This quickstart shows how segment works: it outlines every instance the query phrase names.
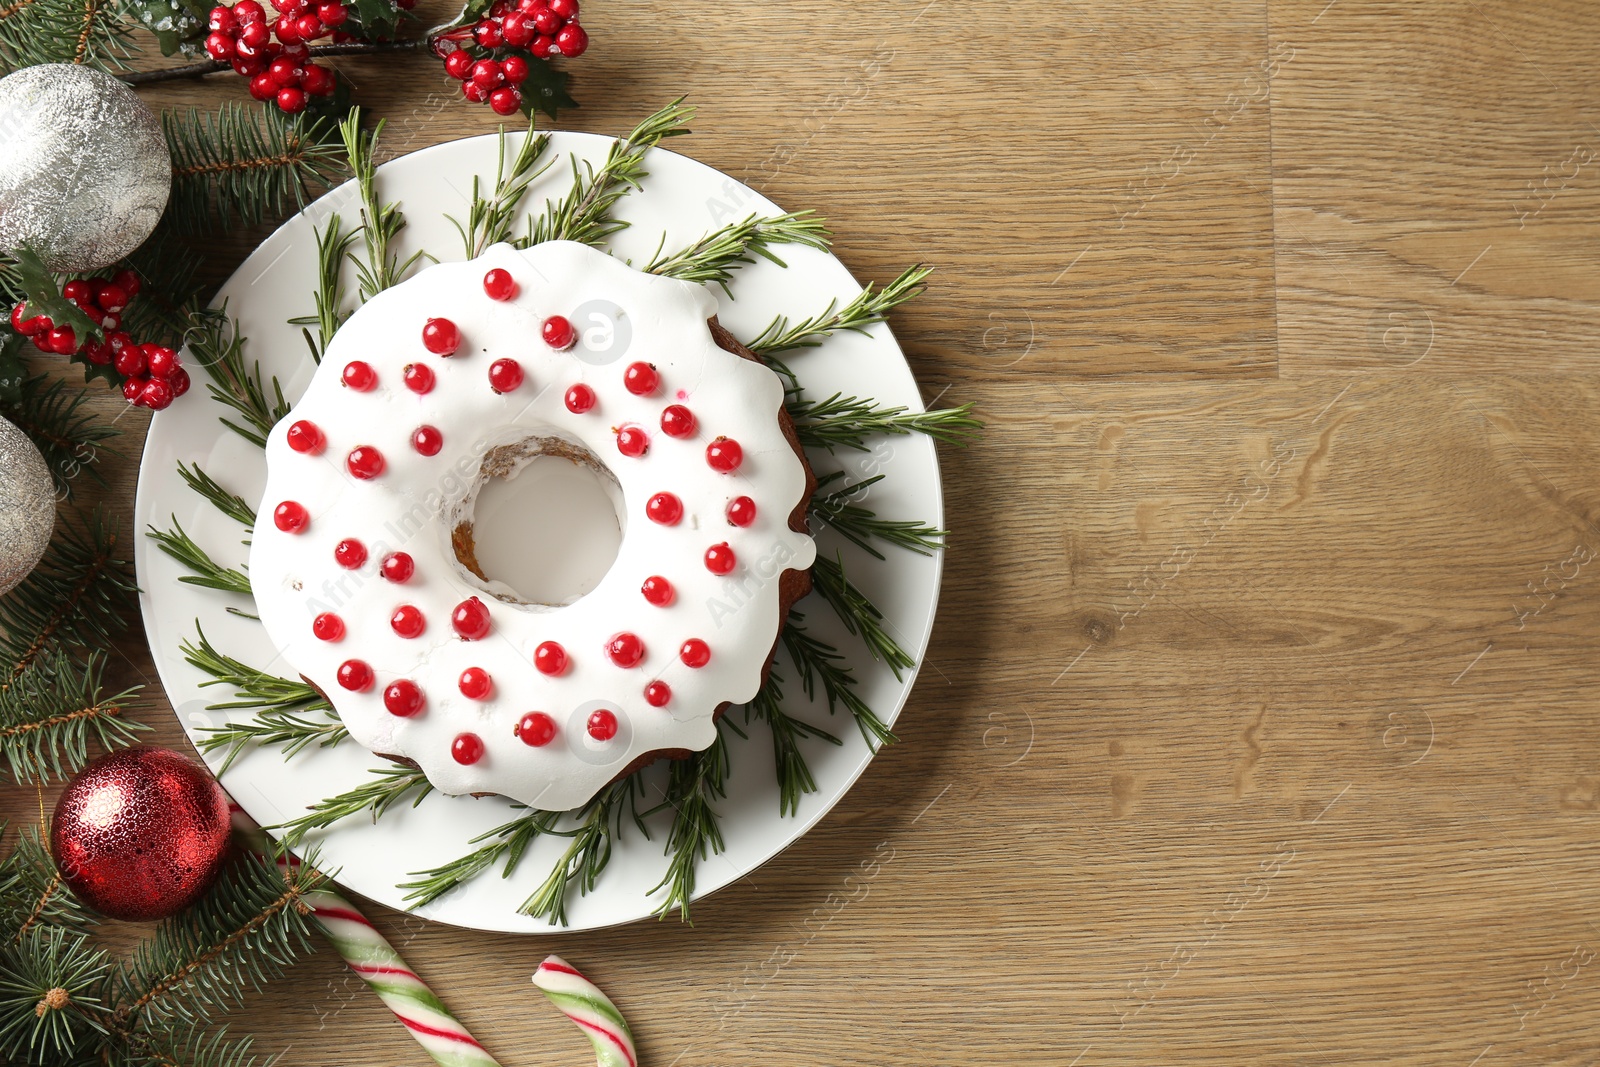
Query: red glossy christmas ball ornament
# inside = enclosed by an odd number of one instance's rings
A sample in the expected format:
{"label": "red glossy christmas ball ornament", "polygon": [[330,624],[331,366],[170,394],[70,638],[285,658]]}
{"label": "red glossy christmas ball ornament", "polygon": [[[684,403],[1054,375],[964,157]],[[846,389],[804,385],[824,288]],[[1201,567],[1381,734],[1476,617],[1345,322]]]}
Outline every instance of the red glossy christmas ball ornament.
{"label": "red glossy christmas ball ornament", "polygon": [[167,918],[191,906],[210,888],[224,864],[229,838],[228,799],[208,771],[176,752],[148,746],[137,746],[101,757],[87,766],[70,784],[57,803],[51,829],[51,847],[61,879],[89,906],[115,920],[142,922]]}

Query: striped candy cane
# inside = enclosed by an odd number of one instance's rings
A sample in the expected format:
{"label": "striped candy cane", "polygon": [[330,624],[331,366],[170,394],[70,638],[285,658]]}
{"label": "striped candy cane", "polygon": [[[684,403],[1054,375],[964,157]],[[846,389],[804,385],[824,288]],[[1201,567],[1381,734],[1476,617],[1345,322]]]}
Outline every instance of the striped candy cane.
{"label": "striped candy cane", "polygon": [[577,970],[553,954],[543,961],[531,978],[545,996],[589,1037],[597,1057],[597,1067],[637,1067],[637,1055],[631,1031],[616,1005]]}

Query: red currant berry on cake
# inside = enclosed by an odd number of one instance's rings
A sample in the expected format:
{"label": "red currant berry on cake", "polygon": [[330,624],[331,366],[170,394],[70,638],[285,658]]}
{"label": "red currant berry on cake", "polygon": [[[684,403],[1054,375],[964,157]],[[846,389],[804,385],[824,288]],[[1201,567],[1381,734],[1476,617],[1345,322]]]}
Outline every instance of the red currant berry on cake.
{"label": "red currant berry on cake", "polygon": [[696,431],[697,421],[692,412],[686,407],[680,404],[674,404],[665,408],[662,414],[660,424],[664,433],[671,437],[681,439],[691,437]]}
{"label": "red currant berry on cake", "polygon": [[458,327],[451,320],[443,318],[431,318],[425,324],[422,331],[423,346],[431,353],[447,357],[452,355],[460,348],[461,336]]}
{"label": "red currant berry on cake", "polygon": [[313,621],[312,628],[314,636],[325,642],[338,642],[345,636],[346,630],[345,624],[338,615],[330,612],[318,614]]}
{"label": "red currant berry on cake", "polygon": [[566,350],[576,343],[577,333],[571,322],[563,316],[550,316],[543,322],[541,330],[542,336],[547,345],[556,350]]}
{"label": "red currant berry on cake", "polygon": [[371,688],[374,683],[375,677],[372,668],[362,660],[353,659],[345,661],[338,667],[336,676],[339,685],[348,691],[363,692]]}
{"label": "red currant berry on cake", "polygon": [[432,391],[436,384],[436,377],[432,369],[423,364],[414,363],[406,365],[403,371],[403,379],[407,388],[416,394],[424,395]]}
{"label": "red currant berry on cake", "polygon": [[650,604],[660,607],[669,606],[675,598],[675,591],[669,580],[661,576],[650,576],[642,584],[641,591],[644,597]]}
{"label": "red currant berry on cake", "polygon": [[458,686],[461,693],[470,699],[477,700],[484,700],[489,696],[493,688],[492,679],[488,672],[481,668],[471,667],[463,671],[458,680]]}
{"label": "red currant berry on cake", "polygon": [[458,763],[464,765],[473,765],[481,760],[485,752],[484,742],[474,733],[463,733],[456,736],[452,743],[451,750],[452,758]]}
{"label": "red currant berry on cake", "polygon": [[488,635],[490,628],[490,613],[488,608],[478,597],[472,597],[456,606],[452,614],[452,627],[464,640],[479,640]]}
{"label": "red currant berry on cake", "polygon": [[636,635],[630,632],[623,632],[612,637],[606,646],[607,656],[615,665],[626,669],[637,666],[644,658],[645,650],[642,640]]}
{"label": "red currant berry on cake", "polygon": [[646,506],[647,516],[655,523],[667,526],[678,525],[683,515],[683,506],[678,497],[671,493],[663,492],[650,496]]}
{"label": "red currant berry on cake", "polygon": [[335,546],[334,553],[336,562],[342,567],[349,569],[357,569],[364,565],[368,557],[367,549],[359,540],[346,538],[342,540]]}
{"label": "red currant berry on cake", "polygon": [[415,568],[414,560],[409,554],[402,552],[397,552],[389,555],[382,561],[381,570],[384,578],[396,584],[403,584],[409,581],[414,574]]}
{"label": "red currant berry on cake", "polygon": [[517,284],[510,272],[503,269],[498,268],[488,271],[484,277],[483,284],[486,293],[491,299],[502,302],[511,300],[516,296],[518,289]]}
{"label": "red currant berry on cake", "polygon": [[630,393],[640,396],[647,396],[655,392],[660,383],[660,375],[654,366],[643,362],[635,362],[627,367],[624,373],[624,386]]}
{"label": "red currant berry on cake", "polygon": [[351,450],[347,457],[346,465],[350,474],[358,479],[369,480],[378,477],[385,469],[385,461],[381,453],[375,447],[364,445]]}
{"label": "red currant berry on cake", "polygon": [[316,455],[322,451],[326,443],[326,436],[317,425],[307,420],[299,420],[292,424],[286,432],[286,441],[290,448],[297,453]]}
{"label": "red currant berry on cake", "polygon": [[303,505],[295,501],[285,501],[276,506],[274,513],[274,522],[279,530],[289,533],[300,533],[306,528],[309,522],[309,513]]}
{"label": "red currant berry on cake", "polygon": [[524,371],[515,359],[504,358],[494,362],[489,369],[488,375],[491,387],[497,393],[503,394],[516,390],[524,382]]}
{"label": "red currant berry on cake", "polygon": [[409,718],[419,713],[424,707],[424,696],[420,688],[413,681],[401,679],[392,683],[385,689],[383,698],[386,709],[396,716]]}
{"label": "red currant berry on cake", "polygon": [[643,692],[646,700],[652,707],[664,707],[671,701],[671,688],[666,682],[655,681],[648,684]]}
{"label": "red currant berry on cake", "polygon": [[642,456],[647,452],[649,444],[648,437],[642,429],[634,426],[624,426],[617,431],[617,443],[618,449],[623,455],[635,458]]}
{"label": "red currant berry on cake", "polygon": [[723,575],[731,573],[737,564],[735,553],[728,543],[724,542],[712,546],[706,550],[704,557],[706,567],[712,574]]}
{"label": "red currant berry on cake", "polygon": [[728,505],[726,513],[728,523],[736,527],[748,527],[755,521],[757,513],[756,503],[749,496],[740,496],[733,499]]}
{"label": "red currant berry on cake", "polygon": [[555,721],[547,714],[540,712],[530,712],[522,717],[514,728],[514,735],[531,747],[542,747],[554,739],[558,730]]}
{"label": "red currant berry on cake", "polygon": [[441,432],[433,426],[425,425],[418,428],[412,435],[412,443],[416,452],[425,457],[431,457],[437,455],[442,448],[443,441]]}
{"label": "red currant berry on cake", "polygon": [[706,642],[697,638],[691,638],[683,643],[680,649],[680,659],[686,666],[696,669],[702,668],[710,661],[711,655],[710,649]]}
{"label": "red currant berry on cake", "polygon": [[425,629],[425,618],[419,609],[411,605],[403,605],[393,613],[390,622],[391,627],[398,636],[407,639],[414,639],[422,635]]}
{"label": "red currant berry on cake", "polygon": [[609,741],[617,735],[619,722],[616,714],[608,709],[603,708],[595,710],[589,717],[586,728],[589,735],[597,741]]}
{"label": "red currant berry on cake", "polygon": [[359,392],[368,392],[377,385],[377,374],[370,365],[362,361],[352,361],[345,366],[342,375],[342,380],[344,385]]}
{"label": "red currant berry on cake", "polygon": [[546,641],[537,646],[534,656],[534,664],[537,670],[548,676],[558,676],[565,672],[569,662],[568,654],[558,642]]}
{"label": "red currant berry on cake", "polygon": [[734,440],[724,437],[718,437],[706,448],[706,459],[712,469],[722,473],[732,473],[741,466],[743,457],[742,447]]}
{"label": "red currant berry on cake", "polygon": [[593,409],[598,398],[591,387],[581,383],[570,386],[565,395],[565,403],[568,410],[575,414],[583,414]]}

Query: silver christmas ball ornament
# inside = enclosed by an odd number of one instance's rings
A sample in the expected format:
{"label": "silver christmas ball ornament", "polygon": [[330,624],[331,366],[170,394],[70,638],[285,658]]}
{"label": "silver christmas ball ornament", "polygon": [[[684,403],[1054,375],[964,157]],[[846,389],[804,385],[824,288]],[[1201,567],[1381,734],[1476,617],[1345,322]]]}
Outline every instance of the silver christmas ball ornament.
{"label": "silver christmas ball ornament", "polygon": [[34,569],[49,543],[55,520],[55,498],[54,485],[48,465],[29,437],[9,421],[0,417],[0,594],[6,593]]}
{"label": "silver christmas ball ornament", "polygon": [[134,251],[152,232],[164,211],[171,189],[171,161],[159,120],[129,87],[107,73],[72,63],[29,66],[0,79],[0,250],[14,255],[26,246],[41,254],[53,271],[80,274],[101,269]]}

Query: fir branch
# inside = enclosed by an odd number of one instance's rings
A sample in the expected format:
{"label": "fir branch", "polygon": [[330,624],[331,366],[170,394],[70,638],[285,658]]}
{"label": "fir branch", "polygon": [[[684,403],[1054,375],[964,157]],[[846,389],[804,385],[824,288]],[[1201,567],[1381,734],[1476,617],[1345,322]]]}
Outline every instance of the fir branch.
{"label": "fir branch", "polygon": [[797,815],[801,796],[816,791],[817,785],[800,746],[801,741],[809,737],[819,738],[837,746],[843,745],[840,739],[828,732],[789,715],[782,710],[781,680],[775,670],[769,670],[767,678],[755,699],[745,707],[746,722],[753,718],[767,722],[772,735],[776,772],[780,793],[779,816]]}
{"label": "fir branch", "polygon": [[903,670],[914,666],[915,662],[884,629],[882,612],[862,593],[847,580],[841,557],[830,559],[818,556],[812,570],[815,589],[836,613],[848,631],[862,638],[873,657],[887,664],[898,680]]}
{"label": "fir branch", "polygon": [[812,401],[796,396],[786,401],[786,407],[802,446],[834,451],[841,448],[870,452],[866,438],[873,435],[895,435],[924,434],[942,443],[964,446],[976,438],[984,424],[971,417],[971,403],[955,408],[916,412],[902,406],[881,407],[871,400],[836,393],[822,401]]}
{"label": "fir branch", "polygon": [[82,64],[105,70],[118,70],[137,49],[131,35],[131,26],[114,0],[12,0],[0,8],[0,63],[12,70],[43,64]]}
{"label": "fir branch", "polygon": [[812,636],[803,626],[804,616],[792,610],[782,632],[783,643],[799,673],[802,688],[808,699],[814,699],[816,682],[820,682],[827,700],[830,716],[840,704],[852,715],[869,747],[875,751],[879,746],[894,743],[897,739],[889,727],[866,703],[855,689],[859,679],[844,665],[845,657],[834,647]]}
{"label": "fir branch", "polygon": [[267,1067],[278,1060],[277,1056],[261,1059],[253,1054],[253,1036],[245,1035],[235,1040],[228,1037],[227,1026],[211,1031],[199,1026],[191,1028],[186,1035],[176,1030],[170,1033],[134,1033],[125,1038],[131,1054],[129,1066],[146,1067]]}
{"label": "fir branch", "polygon": [[240,1002],[247,988],[259,989],[310,948],[308,907],[303,898],[323,885],[324,879],[314,868],[314,858],[280,868],[273,857],[246,852],[225,870],[218,882],[196,905],[163,923],[152,940],[142,943],[131,961],[117,972],[112,983],[120,1002],[112,1027],[118,1035],[169,1032],[173,1023],[204,1025],[220,1012]]}
{"label": "fir branch", "polygon": [[29,930],[20,940],[0,948],[0,1051],[10,1063],[80,1063],[89,1056],[92,1041],[107,1031],[99,1017],[104,1013],[104,996],[111,965],[108,955],[84,934],[60,927],[39,926]]}
{"label": "fir branch", "polygon": [[140,247],[109,270],[130,270],[139,278],[141,287],[137,299],[131,300],[123,315],[122,330],[141,340],[164,344],[175,349],[181,347],[193,315],[205,306],[204,287],[196,279],[203,260],[193,243],[176,236],[175,210],[167,213],[153,234]]}
{"label": "fir branch", "polygon": [[168,214],[178,232],[188,235],[203,234],[236,222],[251,226],[305,207],[315,189],[330,187],[341,172],[340,150],[328,139],[329,129],[322,120],[278,115],[271,104],[247,105],[227,102],[215,113],[165,111],[162,123],[173,163],[173,186]]}
{"label": "fir branch", "polygon": [[11,666],[0,681],[0,694],[10,689],[20,678],[60,647],[100,647],[126,626],[126,609],[131,605],[136,588],[127,560],[123,560],[117,530],[97,513],[80,524],[62,520],[39,565],[17,587],[0,599],[0,654]]}
{"label": "fir branch", "polygon": [[238,331],[237,321],[228,318],[225,309],[198,313],[192,318],[188,344],[193,360],[205,368],[211,380],[208,390],[214,398],[243,417],[244,425],[222,418],[223,424],[254,444],[263,447],[272,427],[291,410],[277,378],[271,378],[272,397],[270,401],[262,383],[259,361],[246,368],[243,351],[246,339]]}
{"label": "fir branch", "polygon": [[90,395],[86,390],[68,387],[63,379],[40,375],[23,380],[16,404],[0,404],[0,414],[24,431],[37,445],[51,470],[59,494],[65,499],[71,499],[77,474],[86,473],[102,486],[106,481],[97,466],[100,456],[121,454],[103,443],[118,436],[118,431],[102,422],[91,412],[82,410]]}
{"label": "fir branch", "polygon": [[500,129],[494,193],[487,197],[482,195],[480,178],[474,176],[472,200],[466,225],[450,216],[451,221],[462,238],[467,259],[478,258],[490,245],[509,241],[516,216],[532,182],[548,170],[552,162],[538,165],[548,145],[548,134],[534,134],[531,124],[507,170],[506,165],[507,131]]}
{"label": "fir branch", "polygon": [[530,218],[528,233],[518,246],[524,247],[553,240],[570,240],[596,246],[629,224],[611,218],[611,211],[628,192],[639,187],[648,173],[643,164],[647,152],[666,138],[690,133],[683,125],[692,119],[696,109],[684,105],[680,98],[642,122],[623,140],[614,142],[599,170],[573,159],[573,180],[571,189],[561,200],[547,204],[545,211],[537,220]]}
{"label": "fir branch", "polygon": [[240,699],[208,705],[206,710],[261,709],[278,713],[289,713],[319,711],[331,712],[332,708],[324,696],[309,683],[276,677],[217,651],[197,624],[198,644],[185,640],[179,645],[185,661],[210,677],[201,686],[225,685],[233,688]]}
{"label": "fir branch", "polygon": [[835,332],[843,330],[866,333],[869,328],[885,321],[890,311],[926,291],[926,278],[933,272],[931,267],[920,265],[909,268],[880,290],[870,283],[861,293],[842,308],[833,300],[822,313],[794,325],[784,316],[777,316],[758,337],[746,346],[763,358],[798,349],[816,347]]}
{"label": "fir branch", "polygon": [[722,732],[724,720],[719,721],[716,739],[707,749],[672,764],[664,804],[674,809],[673,823],[666,842],[666,854],[671,857],[663,879],[648,892],[650,896],[665,888],[667,894],[656,911],[657,918],[663,918],[676,908],[682,922],[691,923],[690,910],[699,864],[714,854],[721,854],[726,848],[714,802],[727,797],[726,785],[730,768],[725,736]]}
{"label": "fir branch", "polygon": [[309,807],[309,814],[270,828],[283,831],[283,840],[289,847],[296,847],[312,831],[326,828],[346,819],[370,811],[375,822],[391,807],[414,791],[413,807],[417,807],[434,788],[420,769],[402,765],[371,770],[377,777],[336,796],[324,799]]}
{"label": "fir branch", "polygon": [[879,518],[874,511],[851,502],[885,477],[880,474],[823,495],[813,495],[809,513],[876,558],[882,560],[886,558],[871,542],[875,539],[928,556],[941,547],[946,532],[916,520],[890,520]]}
{"label": "fir branch", "polygon": [[173,530],[163,532],[152,526],[147,527],[147,535],[162,551],[194,573],[178,577],[181,583],[233,593],[249,597],[253,596],[248,576],[240,570],[224,567],[216,562],[186,534],[173,515]]}
{"label": "fir branch", "polygon": [[302,331],[314,361],[320,363],[334,335],[350,315],[342,310],[346,294],[343,279],[343,264],[348,257],[350,248],[359,234],[353,230],[344,230],[340,216],[334,212],[315,233],[318,257],[318,285],[313,295],[316,311],[313,316],[289,319],[290,324],[304,327],[317,326],[317,335],[314,339],[308,328]]}
{"label": "fir branch", "polygon": [[568,925],[567,904],[574,887],[581,896],[592,891],[611,858],[614,838],[620,837],[625,801],[641,831],[645,828],[635,807],[637,773],[608,786],[577,812],[578,825],[569,831],[547,830],[543,832],[570,836],[571,843],[543,883],[517,910],[523,914],[548,920],[553,926]]}
{"label": "fir branch", "polygon": [[827,251],[831,235],[823,220],[809,210],[762,219],[754,215],[706,235],[673,255],[665,255],[659,250],[645,268],[646,272],[698,283],[716,283],[732,298],[729,282],[736,267],[756,262],[757,257],[766,259],[781,267],[788,266],[771,249],[774,245],[791,244]]}
{"label": "fir branch", "polygon": [[529,809],[524,815],[471,839],[468,844],[488,843],[461,857],[438,867],[411,873],[412,881],[401,883],[398,888],[409,890],[404,899],[412,909],[427,905],[464,884],[503,859],[502,877],[510,877],[529,847],[538,836],[551,832],[561,813]]}
{"label": "fir branch", "polygon": [[24,828],[20,833],[13,849],[2,864],[4,893],[0,895],[0,944],[18,944],[27,932],[38,927],[59,928],[86,934],[98,924],[98,918],[86,909],[62,882],[44,839],[48,827],[41,825]]}
{"label": "fir branch", "polygon": [[354,177],[362,204],[360,233],[366,253],[365,259],[355,259],[362,301],[366,300],[397,283],[424,254],[419,251],[401,264],[390,246],[407,224],[398,204],[382,203],[376,191],[376,145],[386,123],[381,119],[370,132],[361,130],[361,110],[354,107],[339,127],[348,166]]}
{"label": "fir branch", "polygon": [[[313,61],[322,58],[341,56],[361,56],[424,50],[432,46],[434,37],[352,41],[311,45],[307,57]],[[230,64],[207,59],[180,65],[118,74],[120,80],[132,87],[170,81],[201,78],[207,75],[231,70]],[[354,16],[360,3],[347,5]],[[18,4],[36,2],[36,0],[16,0]],[[342,29],[353,29],[348,22]],[[202,14],[207,8],[200,7]]]}
{"label": "fir branch", "polygon": [[147,725],[124,718],[124,706],[138,686],[113,694],[104,693],[100,684],[107,656],[100,650],[89,651],[80,665],[63,650],[57,650],[0,693],[0,754],[13,780],[26,783],[60,781],[82,769],[89,761],[91,744],[105,752],[135,743]]}
{"label": "fir branch", "polygon": [[226,490],[197,464],[191,466],[180,460],[178,466],[179,475],[190,488],[210,502],[225,515],[236,520],[248,529],[252,529],[256,520],[255,511],[243,498]]}

